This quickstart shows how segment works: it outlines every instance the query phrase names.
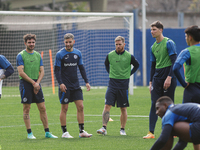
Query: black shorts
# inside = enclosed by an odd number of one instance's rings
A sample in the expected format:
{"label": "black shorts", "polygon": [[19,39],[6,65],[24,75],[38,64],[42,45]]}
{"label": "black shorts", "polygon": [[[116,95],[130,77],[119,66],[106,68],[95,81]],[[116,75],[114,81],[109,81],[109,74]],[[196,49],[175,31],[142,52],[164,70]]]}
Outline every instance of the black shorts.
{"label": "black shorts", "polygon": [[67,103],[72,102],[76,100],[83,100],[83,96],[82,91],[81,89],[77,89],[73,90],[68,89],[67,88],[66,93],[60,91],[60,87],[59,89],[59,99],[61,104],[69,104]]}
{"label": "black shorts", "polygon": [[195,123],[191,123],[190,126],[190,136],[192,140],[192,141],[196,146],[196,144],[200,144],[200,122],[193,122]]}
{"label": "black shorts", "polygon": [[44,102],[44,98],[41,86],[40,84],[40,89],[38,93],[36,94],[34,93],[34,89],[32,84],[22,79],[20,81],[19,91],[20,90],[21,99],[21,103],[25,103],[29,104],[34,103],[39,103]]}
{"label": "black shorts", "polygon": [[188,87],[184,90],[183,99],[183,103],[192,102],[199,103],[200,105],[200,83],[190,83]]}
{"label": "black shorts", "polygon": [[117,103],[117,107],[129,107],[128,92],[128,90],[122,89],[116,89],[108,87],[106,92],[105,99],[105,104],[115,106],[115,103]]}
{"label": "black shorts", "polygon": [[152,82],[151,97],[152,104],[153,103],[155,103],[159,97],[160,98],[162,96],[166,96],[170,97],[174,102],[174,96],[175,90],[177,83],[176,78],[172,78],[170,87],[166,90],[163,88],[165,80],[161,79],[158,79],[154,78]]}

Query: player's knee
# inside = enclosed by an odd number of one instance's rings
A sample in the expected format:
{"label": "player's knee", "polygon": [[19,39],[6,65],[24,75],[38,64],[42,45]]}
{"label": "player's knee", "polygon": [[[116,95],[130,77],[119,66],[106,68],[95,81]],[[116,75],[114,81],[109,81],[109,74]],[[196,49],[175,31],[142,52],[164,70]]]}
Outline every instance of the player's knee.
{"label": "player's knee", "polygon": [[83,105],[80,105],[77,107],[77,111],[82,112],[84,108],[84,106]]}
{"label": "player's knee", "polygon": [[29,109],[27,108],[25,109],[23,109],[23,113],[25,114],[29,114],[30,110],[30,107]]}
{"label": "player's knee", "polygon": [[110,111],[110,110],[112,106],[111,105],[107,105],[107,103],[104,107],[104,111]]}
{"label": "player's knee", "polygon": [[23,109],[23,113],[28,114],[30,111],[31,106],[24,106]]}
{"label": "player's knee", "polygon": [[39,108],[39,111],[44,113],[45,111],[46,113],[46,108],[47,107],[43,106]]}

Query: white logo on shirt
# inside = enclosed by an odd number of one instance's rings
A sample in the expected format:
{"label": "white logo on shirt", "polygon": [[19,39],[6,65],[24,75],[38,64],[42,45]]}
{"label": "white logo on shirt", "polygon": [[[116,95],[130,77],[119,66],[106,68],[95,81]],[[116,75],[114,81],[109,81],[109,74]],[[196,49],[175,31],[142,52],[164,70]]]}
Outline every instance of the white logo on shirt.
{"label": "white logo on shirt", "polygon": [[64,63],[64,66],[77,66],[77,63]]}
{"label": "white logo on shirt", "polygon": [[68,55],[64,58],[67,59],[69,58],[69,55]]}

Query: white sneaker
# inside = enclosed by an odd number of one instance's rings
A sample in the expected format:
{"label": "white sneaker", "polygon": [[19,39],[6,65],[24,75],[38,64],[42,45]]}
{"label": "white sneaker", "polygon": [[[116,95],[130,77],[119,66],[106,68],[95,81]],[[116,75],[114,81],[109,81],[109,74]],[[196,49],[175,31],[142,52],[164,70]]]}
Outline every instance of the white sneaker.
{"label": "white sneaker", "polygon": [[62,138],[74,138],[68,133],[70,132],[66,132],[62,134]]}
{"label": "white sneaker", "polygon": [[28,134],[27,138],[30,139],[36,139],[36,138],[33,134],[32,132]]}
{"label": "white sneaker", "polygon": [[79,133],[79,137],[81,138],[86,137],[88,138],[92,136],[92,134],[88,134],[87,132],[83,130],[83,132],[81,133]]}
{"label": "white sneaker", "polygon": [[126,135],[126,134],[125,130],[120,130],[120,135]]}
{"label": "white sneaker", "polygon": [[98,131],[97,129],[97,133],[101,134],[106,135],[107,133],[106,129],[104,127],[100,128]]}

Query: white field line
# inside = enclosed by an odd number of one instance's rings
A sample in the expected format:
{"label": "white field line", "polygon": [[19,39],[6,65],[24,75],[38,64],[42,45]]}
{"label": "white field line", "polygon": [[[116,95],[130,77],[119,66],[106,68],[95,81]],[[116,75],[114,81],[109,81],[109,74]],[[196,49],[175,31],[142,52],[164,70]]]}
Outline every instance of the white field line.
{"label": "white field line", "polygon": [[[91,86],[91,89],[105,89],[108,87],[106,86]],[[19,94],[15,95],[10,94],[12,95],[3,95],[2,93],[2,97],[20,97],[20,95]],[[44,96],[50,96],[50,94],[44,94],[44,90],[43,92]],[[82,89],[86,89],[86,87],[85,86],[81,86]],[[137,87],[138,86],[133,86],[133,89],[136,89]]]}
{"label": "white field line", "polygon": [[[20,95],[2,95],[2,97],[20,97]],[[44,94],[44,96],[50,96],[50,94]]]}
{"label": "white field line", "polygon": [[[128,118],[147,118],[150,116],[135,115],[128,115]],[[8,128],[19,127],[23,127],[26,125],[12,125],[10,126],[0,126],[0,128]],[[1,116],[0,117],[6,117],[4,116],[8,117],[14,117],[18,116],[22,117],[22,115],[5,115]],[[83,116],[95,117],[99,117],[103,115],[91,115],[87,114],[89,115],[85,115]],[[56,123],[48,123],[49,125],[53,125],[60,124],[60,122]],[[44,124],[31,124],[31,126],[39,126]],[[83,121],[86,122],[102,122],[102,120],[98,120],[100,121]],[[120,117],[120,115],[110,115],[110,117]],[[77,123],[77,121],[75,122],[66,122],[70,124]],[[76,116],[76,114],[70,114],[67,116]],[[132,119],[126,119],[129,120],[134,120]],[[116,121],[121,121],[119,120],[113,120]]]}

